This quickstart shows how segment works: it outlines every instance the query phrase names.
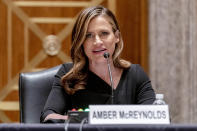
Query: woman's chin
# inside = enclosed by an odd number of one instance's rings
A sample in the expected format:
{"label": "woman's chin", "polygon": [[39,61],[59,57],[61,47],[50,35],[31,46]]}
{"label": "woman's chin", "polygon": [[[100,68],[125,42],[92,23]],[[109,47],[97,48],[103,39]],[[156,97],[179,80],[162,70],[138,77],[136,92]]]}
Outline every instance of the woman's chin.
{"label": "woman's chin", "polygon": [[98,58],[94,58],[88,61],[91,63],[99,63],[97,64],[102,63],[106,63],[107,61],[108,60],[103,57],[96,57]]}

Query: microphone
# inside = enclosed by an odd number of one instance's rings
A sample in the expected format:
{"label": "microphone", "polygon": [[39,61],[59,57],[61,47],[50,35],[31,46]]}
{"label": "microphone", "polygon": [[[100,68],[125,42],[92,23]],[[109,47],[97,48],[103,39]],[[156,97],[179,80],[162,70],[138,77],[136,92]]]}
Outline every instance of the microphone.
{"label": "microphone", "polygon": [[114,92],[113,91],[114,87],[113,83],[113,79],[111,71],[110,63],[109,62],[109,58],[110,54],[107,52],[106,51],[103,55],[105,59],[107,59],[108,70],[110,78],[111,88],[112,88],[111,91],[112,91],[111,94],[111,104],[114,104]]}
{"label": "microphone", "polygon": [[103,55],[105,59],[106,57],[106,59],[109,58],[110,54],[109,56],[109,53],[105,52]]}

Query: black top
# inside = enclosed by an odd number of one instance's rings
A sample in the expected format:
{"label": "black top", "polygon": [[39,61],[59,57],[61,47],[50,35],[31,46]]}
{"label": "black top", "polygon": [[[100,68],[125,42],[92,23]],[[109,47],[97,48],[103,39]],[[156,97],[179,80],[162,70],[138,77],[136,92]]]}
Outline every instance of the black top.
{"label": "black top", "polygon": [[[110,104],[111,102],[111,86],[109,85],[103,80],[91,71],[88,71],[88,78],[87,82],[86,89],[81,90],[77,91],[74,95],[69,95],[67,94],[62,86],[60,81],[62,76],[68,72],[72,66],[71,62],[66,64],[63,64],[59,71],[58,72],[55,76],[55,80],[54,81],[53,86],[48,98],[41,116],[41,121],[43,121],[46,116],[51,113],[54,113],[63,114],[69,110],[74,108],[77,109],[82,108],[86,108],[91,104]],[[114,92],[114,104],[152,104],[155,99],[155,94],[153,88],[152,90],[151,82],[146,74],[140,66],[136,64],[132,64],[129,68],[124,70],[121,77],[117,87],[113,92]]]}

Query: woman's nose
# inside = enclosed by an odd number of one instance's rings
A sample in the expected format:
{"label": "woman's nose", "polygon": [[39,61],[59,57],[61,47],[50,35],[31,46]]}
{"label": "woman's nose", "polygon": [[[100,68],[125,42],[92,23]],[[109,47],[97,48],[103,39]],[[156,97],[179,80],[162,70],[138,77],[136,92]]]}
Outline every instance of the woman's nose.
{"label": "woman's nose", "polygon": [[102,41],[98,35],[96,35],[95,38],[94,44],[97,45],[102,43]]}

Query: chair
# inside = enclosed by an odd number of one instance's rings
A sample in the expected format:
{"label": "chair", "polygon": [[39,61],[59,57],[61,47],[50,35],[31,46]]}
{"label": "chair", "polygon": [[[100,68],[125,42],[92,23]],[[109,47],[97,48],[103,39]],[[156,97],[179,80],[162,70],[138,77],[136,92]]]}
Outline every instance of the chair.
{"label": "chair", "polygon": [[43,71],[26,73],[20,73],[19,76],[19,95],[20,115],[20,122],[23,123],[40,123],[40,118],[41,112],[43,109],[48,96],[51,89],[54,77],[55,73],[56,74],[60,67],[60,65]]}

